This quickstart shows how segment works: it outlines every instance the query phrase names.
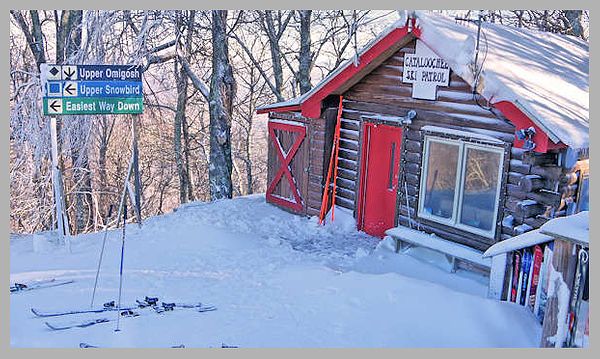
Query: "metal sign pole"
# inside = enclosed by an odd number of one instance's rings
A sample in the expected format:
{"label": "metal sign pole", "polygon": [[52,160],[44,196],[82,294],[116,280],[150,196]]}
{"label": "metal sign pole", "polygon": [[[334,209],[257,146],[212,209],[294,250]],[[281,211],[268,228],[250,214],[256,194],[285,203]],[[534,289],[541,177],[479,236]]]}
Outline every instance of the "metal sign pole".
{"label": "metal sign pole", "polygon": [[141,209],[141,182],[139,170],[139,162],[138,139],[138,129],[139,115],[132,115],[132,133],[133,155],[134,186],[135,190],[135,210],[137,221],[140,228],[142,226]]}
{"label": "metal sign pole", "polygon": [[70,250],[70,235],[68,226],[68,222],[65,221],[66,218],[63,207],[63,200],[60,171],[59,173],[58,152],[57,125],[55,116],[51,116],[50,119],[51,151],[52,165],[52,176],[54,191],[54,197],[58,230],[62,242],[66,243]]}
{"label": "metal sign pole", "polygon": [[[121,215],[128,190],[128,185],[132,170],[133,164],[133,156],[132,156],[129,162],[128,168],[126,174],[125,172],[125,177],[122,191],[120,200],[117,214],[117,218],[120,218],[120,214]],[[119,227],[119,223],[117,220],[117,228]]]}

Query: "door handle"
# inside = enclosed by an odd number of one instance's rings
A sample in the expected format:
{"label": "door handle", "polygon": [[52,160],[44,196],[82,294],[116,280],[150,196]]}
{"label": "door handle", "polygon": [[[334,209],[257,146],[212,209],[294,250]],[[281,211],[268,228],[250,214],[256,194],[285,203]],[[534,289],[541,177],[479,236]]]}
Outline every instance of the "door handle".
{"label": "door handle", "polygon": [[395,160],[396,150],[396,143],[392,141],[391,146],[390,164],[389,169],[388,186],[388,190],[393,190],[395,186],[394,181]]}

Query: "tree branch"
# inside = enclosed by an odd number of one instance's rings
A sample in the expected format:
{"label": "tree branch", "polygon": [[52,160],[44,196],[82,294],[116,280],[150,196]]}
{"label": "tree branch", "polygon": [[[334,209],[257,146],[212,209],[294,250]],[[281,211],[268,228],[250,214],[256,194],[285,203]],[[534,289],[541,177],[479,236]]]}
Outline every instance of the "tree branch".
{"label": "tree branch", "polygon": [[181,56],[177,55],[178,60],[182,65],[186,73],[192,82],[192,83],[201,93],[206,100],[209,101],[209,96],[210,92],[208,87],[192,70],[189,64],[185,58]]}
{"label": "tree branch", "polygon": [[248,48],[245,43],[242,42],[236,34],[232,32],[230,36],[234,38],[240,45],[244,51],[248,56],[253,65],[255,66],[262,76],[271,90],[276,96],[278,101],[281,102],[285,100],[277,90],[275,86],[270,80],[268,76],[259,64],[255,58],[252,53]]}

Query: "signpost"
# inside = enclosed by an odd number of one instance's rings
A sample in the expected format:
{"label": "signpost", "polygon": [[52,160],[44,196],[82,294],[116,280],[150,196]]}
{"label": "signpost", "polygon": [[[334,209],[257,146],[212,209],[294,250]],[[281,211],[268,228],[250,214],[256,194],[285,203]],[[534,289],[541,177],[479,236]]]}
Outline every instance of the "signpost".
{"label": "signpost", "polygon": [[413,83],[412,98],[435,100],[436,98],[437,86],[449,86],[449,81],[450,69],[446,61],[438,56],[421,41],[417,39],[415,54],[405,54],[404,60],[403,79],[403,83]]}
{"label": "signpost", "polygon": [[[71,115],[122,114],[134,114],[132,131],[135,198],[135,208],[137,220],[141,226],[140,180],[137,159],[138,155],[137,142],[137,115],[143,113],[142,67],[137,65],[67,65],[41,64],[41,79],[43,95],[43,114],[51,116],[51,129],[55,134],[56,124],[56,116]],[[52,147],[55,195],[58,223],[62,235],[69,236],[67,217],[64,212],[63,195],[60,189],[57,152],[57,141],[56,136],[52,136]],[[125,191],[132,171],[126,174],[124,191]]]}

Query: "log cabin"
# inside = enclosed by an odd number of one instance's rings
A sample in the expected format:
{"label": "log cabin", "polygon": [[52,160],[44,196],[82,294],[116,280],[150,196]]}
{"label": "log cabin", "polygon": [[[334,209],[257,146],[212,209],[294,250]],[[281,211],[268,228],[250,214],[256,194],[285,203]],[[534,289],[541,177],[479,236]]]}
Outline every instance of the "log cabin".
{"label": "log cabin", "polygon": [[[403,229],[418,238],[419,233],[433,234],[442,241],[482,252],[498,242],[540,227],[550,219],[588,209],[589,173],[589,48],[586,42],[573,37],[489,23],[462,22],[442,15],[416,11],[409,12],[368,44],[352,59],[346,61],[308,92],[292,100],[261,106],[256,112],[267,114],[269,135],[267,201],[299,215],[317,216],[331,201],[323,201],[324,194],[335,184],[334,204],[352,211],[358,230],[383,238],[393,228]],[[334,179],[327,183],[329,168],[334,168]]]}

